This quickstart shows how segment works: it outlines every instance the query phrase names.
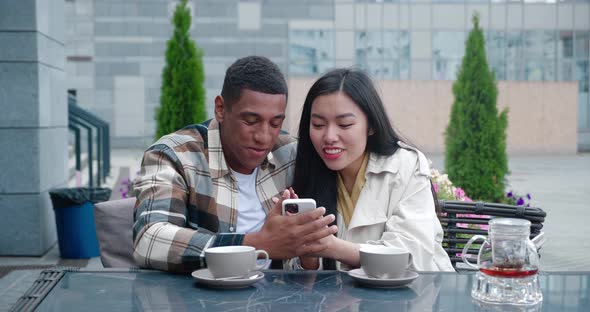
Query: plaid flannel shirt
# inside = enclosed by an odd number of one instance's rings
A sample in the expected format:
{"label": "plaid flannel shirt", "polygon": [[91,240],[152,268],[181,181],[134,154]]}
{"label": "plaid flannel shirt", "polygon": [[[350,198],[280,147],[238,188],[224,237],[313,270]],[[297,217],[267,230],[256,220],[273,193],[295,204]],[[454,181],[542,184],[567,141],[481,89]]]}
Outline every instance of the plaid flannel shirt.
{"label": "plaid flannel shirt", "polygon": [[[208,128],[208,139],[204,140],[195,126],[190,126],[163,137],[151,146],[144,154],[140,174],[134,184],[137,200],[135,206],[133,234],[134,242],[134,257],[137,264],[141,267],[180,272],[187,272],[205,266],[204,250],[209,247],[233,245],[241,245],[245,234],[235,233],[237,227],[239,190],[237,181],[231,173],[226,163],[221,144],[217,120],[212,120]],[[263,207],[267,213],[273,208],[274,204],[271,199],[292,184],[296,151],[296,141],[289,135],[281,134],[272,150],[260,166],[256,179],[256,190]]]}

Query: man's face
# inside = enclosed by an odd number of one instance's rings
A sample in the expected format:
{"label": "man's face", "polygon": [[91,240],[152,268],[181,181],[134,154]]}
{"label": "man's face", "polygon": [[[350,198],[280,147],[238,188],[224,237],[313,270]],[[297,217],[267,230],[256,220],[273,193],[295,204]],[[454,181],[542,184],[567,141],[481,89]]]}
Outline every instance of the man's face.
{"label": "man's face", "polygon": [[231,169],[243,174],[249,174],[262,163],[274,145],[279,134],[284,120],[287,102],[285,94],[269,94],[243,89],[240,98],[234,103],[225,103],[223,98],[219,95],[215,100],[215,111],[216,119],[220,124],[221,140],[225,158],[228,165]]}

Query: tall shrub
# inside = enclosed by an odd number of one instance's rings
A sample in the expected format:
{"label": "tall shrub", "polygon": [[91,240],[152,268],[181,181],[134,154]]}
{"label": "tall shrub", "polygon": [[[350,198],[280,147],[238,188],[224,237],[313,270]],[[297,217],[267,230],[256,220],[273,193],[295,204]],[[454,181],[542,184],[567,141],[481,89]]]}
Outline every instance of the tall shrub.
{"label": "tall shrub", "polygon": [[164,135],[175,131],[187,125],[204,121],[207,117],[205,106],[204,72],[202,61],[202,50],[198,48],[190,37],[191,14],[187,4],[187,0],[183,0],[176,7],[172,21],[174,26],[174,32],[171,39],[167,41],[166,58],[166,63],[162,73],[162,81],[160,101],[160,107],[156,109],[156,119],[157,123],[156,140]]}
{"label": "tall shrub", "polygon": [[476,13],[472,19],[474,28],[470,31],[466,44],[465,52],[456,82],[453,85],[454,102],[451,109],[450,121],[445,134],[446,153],[445,162],[445,169],[450,179],[474,199],[489,201],[502,201],[504,197],[505,177],[508,171],[506,149],[507,108],[498,114],[496,102],[498,92],[494,75],[489,69],[486,59],[484,35],[479,25],[479,17]]}

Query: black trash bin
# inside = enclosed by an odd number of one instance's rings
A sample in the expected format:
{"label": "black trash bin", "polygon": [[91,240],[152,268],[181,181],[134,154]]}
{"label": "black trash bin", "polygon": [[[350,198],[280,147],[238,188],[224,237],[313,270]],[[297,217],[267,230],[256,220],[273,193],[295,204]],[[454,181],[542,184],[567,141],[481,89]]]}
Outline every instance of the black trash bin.
{"label": "black trash bin", "polygon": [[53,189],[49,191],[55,214],[58,237],[59,249],[62,258],[88,258],[100,256],[94,220],[94,203],[105,201],[109,199],[111,194],[111,189],[107,188],[87,188],[79,187],[77,188],[69,188]]}

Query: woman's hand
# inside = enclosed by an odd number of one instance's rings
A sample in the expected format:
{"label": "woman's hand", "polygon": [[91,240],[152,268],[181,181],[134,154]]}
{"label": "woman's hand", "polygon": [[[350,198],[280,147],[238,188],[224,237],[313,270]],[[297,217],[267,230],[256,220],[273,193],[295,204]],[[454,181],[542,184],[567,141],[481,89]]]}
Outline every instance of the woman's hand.
{"label": "woman's hand", "polygon": [[[307,254],[301,257],[303,267],[306,268],[304,265],[304,258],[315,257],[330,258],[341,262],[351,267],[360,267],[360,255],[359,253],[360,245],[343,240],[333,235],[330,235],[311,243],[317,245],[319,252],[311,254]],[[313,265],[312,261],[305,259],[306,263]]]}

